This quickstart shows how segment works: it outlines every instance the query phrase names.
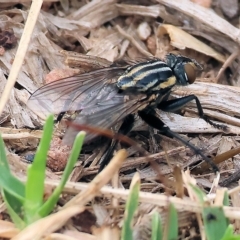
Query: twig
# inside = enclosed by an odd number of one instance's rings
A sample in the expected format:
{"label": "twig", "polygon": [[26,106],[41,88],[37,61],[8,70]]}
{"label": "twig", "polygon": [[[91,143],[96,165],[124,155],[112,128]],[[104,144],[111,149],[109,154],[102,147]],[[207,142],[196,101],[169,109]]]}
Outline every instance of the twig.
{"label": "twig", "polygon": [[237,51],[232,53],[225,62],[219,71],[217,76],[215,80],[215,83],[217,83],[225,70],[227,70],[225,69],[231,65],[231,64],[239,55],[240,50]]}
{"label": "twig", "polygon": [[180,0],[176,1],[162,0],[158,0],[156,1],[167,6],[171,8],[173,8],[186,14],[203,23],[224,34],[228,36],[232,39],[239,44],[240,42],[240,30],[232,25],[221,17],[216,14],[215,12],[210,9],[208,9],[197,4],[189,0]]}
{"label": "twig", "polygon": [[0,117],[1,115],[3,110],[10,96],[12,88],[13,88],[20,70],[24,60],[31,37],[33,30],[39,14],[42,4],[43,0],[33,0],[32,3],[26,23],[20,41],[19,46],[16,53],[9,75],[7,83],[0,100]]}

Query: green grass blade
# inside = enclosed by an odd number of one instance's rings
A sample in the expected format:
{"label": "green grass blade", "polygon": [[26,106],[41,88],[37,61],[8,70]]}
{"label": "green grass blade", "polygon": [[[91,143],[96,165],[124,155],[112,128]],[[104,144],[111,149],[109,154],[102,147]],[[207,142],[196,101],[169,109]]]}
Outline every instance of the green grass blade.
{"label": "green grass blade", "polygon": [[124,218],[124,223],[123,225],[121,239],[124,240],[131,240],[133,239],[132,224],[133,217],[136,210],[138,206],[139,193],[140,189],[140,185],[139,176],[135,174],[130,187],[130,193],[127,200],[125,209]]}
{"label": "green grass blade", "polygon": [[10,169],[8,163],[5,151],[5,146],[2,138],[0,134],[0,156],[1,166],[0,170],[3,169],[3,170],[8,172],[9,173],[10,173]]}
{"label": "green grass blade", "polygon": [[8,202],[6,202],[10,207],[11,205],[11,209],[16,212],[19,216],[23,216],[23,207],[22,209],[23,204],[22,203],[19,199],[12,195],[4,189],[2,189],[3,192],[5,196],[6,201]]}
{"label": "green grass blade", "polygon": [[202,215],[203,215],[203,219],[205,230],[206,235],[208,240],[217,240],[221,239],[224,235],[228,227],[229,223],[228,219],[225,216],[222,207],[204,207]]}
{"label": "green grass blade", "polygon": [[43,203],[44,187],[45,173],[47,156],[50,145],[51,140],[54,126],[53,123],[54,119],[52,114],[47,119],[44,126],[43,133],[42,137],[32,164],[28,169],[28,172],[26,186],[26,197],[24,207],[25,216],[25,220],[29,223],[31,223],[41,217],[36,214]]}
{"label": "green grass blade", "polygon": [[166,226],[164,230],[164,236],[168,236],[165,238],[168,240],[173,240],[178,239],[178,214],[176,209],[172,203],[170,203],[168,210],[168,215],[167,222]]}
{"label": "green grass blade", "polygon": [[26,226],[25,222],[21,219],[22,214],[21,209],[22,211],[22,203],[18,200],[20,199],[16,198],[8,193],[8,192],[3,189],[2,190],[1,192],[7,208],[9,214],[11,218],[11,219],[14,223],[17,228],[22,229]]}
{"label": "green grass blade", "polygon": [[12,174],[9,167],[5,151],[5,147],[1,135],[0,136],[0,181],[0,187],[4,189],[6,191],[11,195],[18,199],[19,201],[23,203],[24,202],[25,192],[25,188],[24,184],[20,181],[14,176]]}
{"label": "green grass blade", "polygon": [[191,186],[197,196],[199,201],[203,204],[204,204],[206,196],[206,194],[197,186],[191,184]]}
{"label": "green grass blade", "polygon": [[160,216],[158,212],[154,212],[154,214],[152,216],[152,229],[151,240],[161,240],[163,235],[162,228],[161,220]]}
{"label": "green grass blade", "polygon": [[223,238],[220,240],[238,240],[240,239],[240,235],[238,234],[234,235],[234,230],[232,225],[229,225],[224,234]]}
{"label": "green grass blade", "polygon": [[228,193],[226,190],[224,194],[223,205],[226,206],[230,206],[230,202]]}
{"label": "green grass blade", "polygon": [[84,140],[86,133],[83,131],[81,131],[77,136],[74,142],[74,144],[70,155],[66,166],[64,170],[60,184],[58,187],[61,188],[61,192],[62,190],[62,189],[65,185],[76,163],[78,159],[83,146]]}
{"label": "green grass blade", "polygon": [[53,209],[58,200],[61,193],[67,181],[76,162],[77,161],[83,145],[85,136],[85,132],[80,132],[77,136],[74,142],[74,144],[69,158],[65,169],[60,183],[58,187],[55,189],[53,193],[40,209],[39,211],[39,215],[43,217],[47,216]]}

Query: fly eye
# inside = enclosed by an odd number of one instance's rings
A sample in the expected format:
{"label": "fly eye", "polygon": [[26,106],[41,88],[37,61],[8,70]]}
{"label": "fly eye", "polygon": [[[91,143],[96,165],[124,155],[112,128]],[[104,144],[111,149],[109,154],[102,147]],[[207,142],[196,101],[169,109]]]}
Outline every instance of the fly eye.
{"label": "fly eye", "polygon": [[188,83],[191,84],[195,82],[196,78],[196,71],[193,65],[189,63],[188,63],[184,65],[184,69],[187,77]]}

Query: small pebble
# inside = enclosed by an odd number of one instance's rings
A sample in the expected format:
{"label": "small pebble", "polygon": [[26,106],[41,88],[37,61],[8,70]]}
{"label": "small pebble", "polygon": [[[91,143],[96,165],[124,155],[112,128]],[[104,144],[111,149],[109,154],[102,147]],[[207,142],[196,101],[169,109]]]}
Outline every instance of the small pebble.
{"label": "small pebble", "polygon": [[141,40],[145,40],[149,37],[151,33],[151,29],[148,23],[146,22],[142,22],[138,27],[137,31],[139,36]]}
{"label": "small pebble", "polygon": [[32,163],[34,159],[35,155],[36,154],[27,154],[25,157],[26,160]]}

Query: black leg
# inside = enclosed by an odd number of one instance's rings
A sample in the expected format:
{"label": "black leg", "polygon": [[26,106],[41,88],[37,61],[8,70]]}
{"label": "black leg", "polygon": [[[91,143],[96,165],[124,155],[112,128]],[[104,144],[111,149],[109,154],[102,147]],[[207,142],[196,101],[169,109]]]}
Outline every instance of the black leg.
{"label": "black leg", "polygon": [[189,102],[193,100],[195,100],[197,106],[199,117],[203,119],[208,123],[216,128],[220,129],[227,130],[227,127],[224,125],[216,124],[214,123],[204,114],[203,109],[199,100],[195,95],[190,95],[180,98],[166,101],[160,102],[157,107],[158,108],[161,110],[168,112],[174,112],[180,109]]}
{"label": "black leg", "polygon": [[58,114],[56,121],[55,119],[55,123],[56,123],[60,122],[66,112],[60,112],[59,115]]}
{"label": "black leg", "polygon": [[[118,133],[120,133],[124,135],[128,134],[131,130],[133,126],[134,122],[134,116],[135,115],[131,114],[125,117],[121,126],[118,131]],[[103,158],[100,165],[99,172],[101,172],[104,168],[110,161],[112,157],[113,153],[114,150],[119,141],[114,139],[111,145],[103,157]]]}
{"label": "black leg", "polygon": [[154,110],[150,108],[147,108],[143,110],[138,112],[139,116],[148,124],[154,128],[158,129],[161,133],[172,138],[175,138],[187,146],[194,151],[195,154],[199,155],[211,166],[214,171],[215,172],[219,171],[217,166],[213,163],[213,161],[202,153],[201,149],[200,149],[193,145],[189,142],[176,133],[171,131],[169,127],[164,124],[155,114],[155,112]]}

